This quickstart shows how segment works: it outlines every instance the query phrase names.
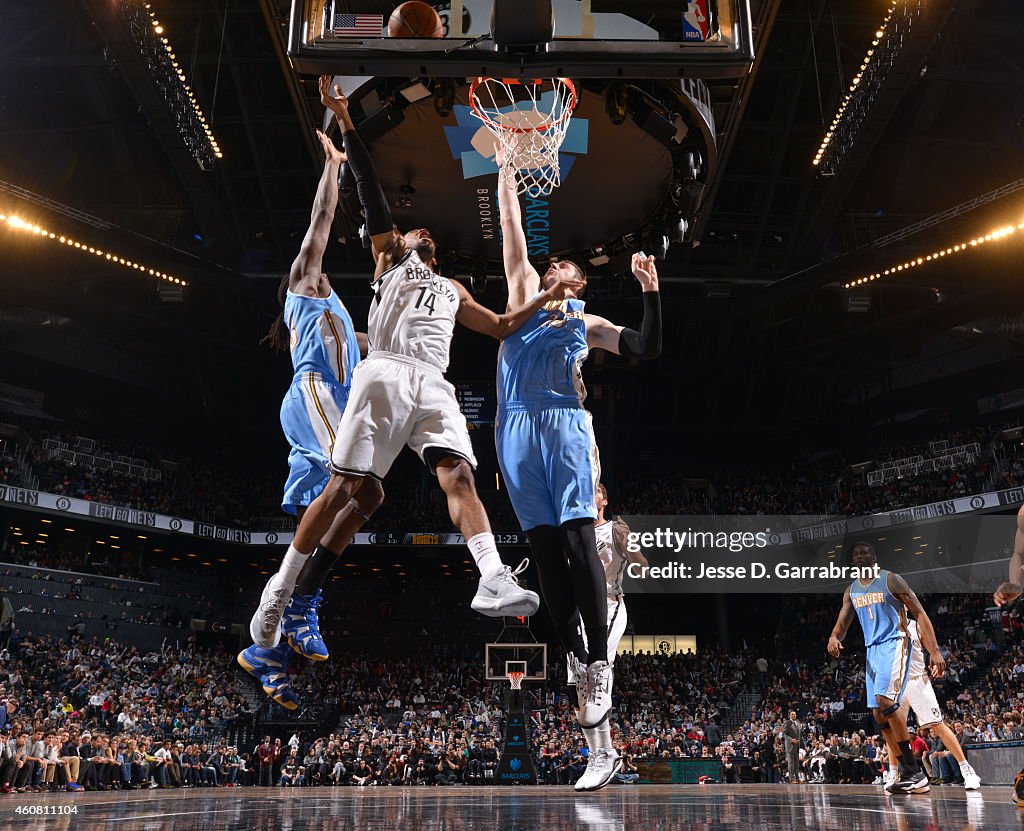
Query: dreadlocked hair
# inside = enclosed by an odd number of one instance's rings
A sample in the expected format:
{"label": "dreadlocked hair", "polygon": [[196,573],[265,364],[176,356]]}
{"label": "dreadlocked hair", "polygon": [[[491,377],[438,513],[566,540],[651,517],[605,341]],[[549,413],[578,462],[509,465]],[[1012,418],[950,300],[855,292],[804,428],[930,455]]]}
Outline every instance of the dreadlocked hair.
{"label": "dreadlocked hair", "polygon": [[266,344],[277,351],[288,352],[290,348],[290,335],[284,320],[284,307],[286,295],[289,284],[289,276],[285,275],[279,286],[278,293],[278,299],[282,310],[274,320],[268,332],[259,343]]}

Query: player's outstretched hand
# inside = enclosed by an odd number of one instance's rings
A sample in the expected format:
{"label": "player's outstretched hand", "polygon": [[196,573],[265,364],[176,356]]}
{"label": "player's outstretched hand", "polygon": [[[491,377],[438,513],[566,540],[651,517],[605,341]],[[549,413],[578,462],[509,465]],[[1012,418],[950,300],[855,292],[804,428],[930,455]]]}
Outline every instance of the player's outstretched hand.
{"label": "player's outstretched hand", "polygon": [[328,75],[322,75],[319,80],[319,89],[321,97],[321,104],[335,113],[340,120],[343,114],[347,114],[348,108],[348,100],[338,84],[334,84],[334,95],[331,91],[332,76]]}
{"label": "player's outstretched hand", "polygon": [[316,132],[327,159],[340,164],[346,162],[347,158],[346,154],[335,146],[332,140],[321,131],[317,130]]}
{"label": "player's outstretched hand", "polygon": [[1015,600],[1021,595],[1022,586],[1008,582],[1004,582],[998,588],[992,597],[997,606],[1002,606]]}
{"label": "player's outstretched hand", "polygon": [[631,264],[632,273],[641,284],[643,291],[658,291],[658,276],[655,261],[655,257],[646,255],[641,252],[633,254]]}
{"label": "player's outstretched hand", "polygon": [[827,647],[827,651],[832,657],[837,658],[839,657],[841,652],[844,648],[841,642],[834,636],[830,636]]}
{"label": "player's outstretched hand", "polygon": [[942,678],[946,669],[946,662],[941,653],[930,654],[930,662],[931,676],[937,679]]}
{"label": "player's outstretched hand", "polygon": [[586,283],[577,279],[560,277],[547,291],[551,300],[555,300],[560,301],[566,298],[570,292],[576,294],[584,289]]}

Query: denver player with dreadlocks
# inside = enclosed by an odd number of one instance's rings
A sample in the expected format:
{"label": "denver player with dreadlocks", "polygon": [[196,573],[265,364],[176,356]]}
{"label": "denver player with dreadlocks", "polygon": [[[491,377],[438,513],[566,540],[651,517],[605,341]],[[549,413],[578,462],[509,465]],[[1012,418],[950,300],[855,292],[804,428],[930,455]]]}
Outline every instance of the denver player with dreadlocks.
{"label": "denver player with dreadlocks", "polygon": [[[317,190],[310,225],[298,254],[278,293],[283,308],[264,341],[280,351],[290,350],[294,376],[283,401],[280,414],[282,429],[291,447],[288,476],[283,495],[283,510],[300,518],[307,507],[322,492],[330,476],[328,466],[336,430],[348,400],[352,373],[366,347],[366,335],[354,331],[352,318],[321,270],[322,262],[337,205],[339,172],[346,158],[322,132],[317,132],[327,160]],[[292,650],[311,660],[326,660],[329,654],[318,629],[317,608],[326,576],[356,532],[383,501],[383,489],[378,480],[369,478],[333,521],[333,525],[310,556],[292,564],[287,556],[279,574],[296,588],[285,608],[266,609],[276,601],[274,596],[260,600],[268,620],[273,617],[278,633],[269,648],[257,645],[268,640],[266,633],[250,632],[257,643],[238,655],[238,663],[260,681],[267,695],[290,710],[298,707],[298,699],[290,685],[287,670]]]}

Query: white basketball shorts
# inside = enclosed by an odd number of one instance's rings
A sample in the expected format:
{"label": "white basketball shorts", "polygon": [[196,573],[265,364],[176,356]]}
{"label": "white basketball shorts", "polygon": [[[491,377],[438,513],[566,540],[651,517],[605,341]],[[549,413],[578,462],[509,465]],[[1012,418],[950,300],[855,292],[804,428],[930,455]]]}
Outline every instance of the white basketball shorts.
{"label": "white basketball shorts", "polygon": [[476,463],[465,418],[459,409],[454,388],[436,368],[415,359],[390,353],[373,352],[353,370],[349,399],[338,427],[331,457],[331,472],[343,474],[369,475],[382,480],[403,447],[407,445],[433,470],[437,460],[445,455],[453,455],[466,459],[475,469]]}

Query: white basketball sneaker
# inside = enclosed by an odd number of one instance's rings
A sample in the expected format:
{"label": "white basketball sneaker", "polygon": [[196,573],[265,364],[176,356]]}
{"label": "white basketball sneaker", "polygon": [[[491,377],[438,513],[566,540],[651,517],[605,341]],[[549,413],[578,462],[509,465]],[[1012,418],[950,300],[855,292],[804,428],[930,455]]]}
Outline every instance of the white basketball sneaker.
{"label": "white basketball sneaker", "polygon": [[613,667],[606,661],[598,661],[589,665],[587,669],[587,696],[578,716],[578,722],[581,727],[590,728],[596,727],[600,724],[609,716],[611,708],[611,694],[613,678]]}
{"label": "white basketball sneaker", "polygon": [[276,648],[281,640],[281,621],[283,614],[291,599],[293,592],[284,585],[280,575],[275,573],[268,581],[262,593],[259,605],[250,622],[250,635],[255,645],[266,648]]}
{"label": "white basketball sneaker", "polygon": [[601,748],[596,750],[591,750],[585,772],[581,776],[574,785],[574,789],[579,792],[599,790],[609,784],[619,768],[620,758],[615,750],[606,748]]}
{"label": "white basketball sneaker", "polygon": [[567,659],[570,685],[575,685],[577,699],[576,706],[577,712],[581,711],[585,704],[588,696],[588,675],[586,666],[572,653],[568,654]]}
{"label": "white basketball sneaker", "polygon": [[964,780],[964,786],[965,790],[975,790],[979,789],[981,784],[980,777],[968,762],[961,769]]}
{"label": "white basketball sneaker", "polygon": [[481,577],[478,586],[477,592],[471,604],[472,609],[490,617],[503,617],[532,616],[537,612],[540,602],[539,595],[520,586],[517,577],[529,566],[529,558],[522,561],[514,571],[506,565],[501,572],[488,580]]}

